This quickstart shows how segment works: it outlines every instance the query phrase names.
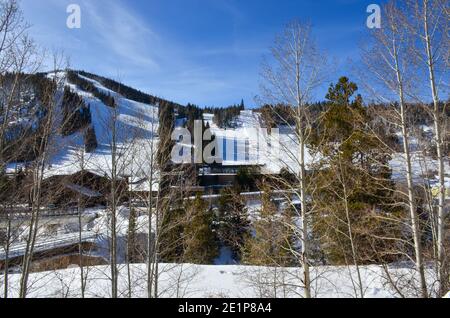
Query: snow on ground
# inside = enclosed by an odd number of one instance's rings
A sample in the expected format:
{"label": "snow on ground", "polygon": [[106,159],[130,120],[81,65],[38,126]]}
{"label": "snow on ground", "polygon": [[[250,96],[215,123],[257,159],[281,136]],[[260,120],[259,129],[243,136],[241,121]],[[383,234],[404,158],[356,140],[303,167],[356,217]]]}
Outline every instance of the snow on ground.
{"label": "snow on ground", "polygon": [[235,259],[234,258],[232,250],[228,247],[222,246],[219,251],[219,256],[214,260],[214,264],[217,265],[236,265],[237,263]]}
{"label": "snow on ground", "polygon": [[[425,157],[422,153],[414,152],[412,155],[412,167],[414,182],[421,183],[425,181],[428,182],[431,187],[435,187],[438,186],[438,161],[433,159],[429,157]],[[393,179],[396,181],[406,181],[406,171],[405,158],[403,154],[397,153],[393,158],[390,163],[391,168],[393,173]],[[450,176],[445,176],[445,184],[447,189],[450,189]],[[445,171],[450,171],[449,161],[444,162],[444,167]],[[431,173],[431,175],[427,174]]]}
{"label": "snow on ground", "polygon": [[[97,236],[96,244],[97,248],[95,254],[107,259],[109,258],[110,230],[111,226],[110,213],[105,209],[100,209],[97,213],[98,217],[91,222],[87,227],[91,233],[95,233]],[[125,262],[127,250],[127,242],[129,226],[129,219],[130,213],[128,208],[122,206],[118,208],[118,212],[116,215],[116,232],[118,244],[118,250],[117,252],[118,262]],[[135,233],[148,235],[149,229],[148,216],[144,214],[146,212],[140,213],[140,209],[137,209],[137,216],[135,222]],[[152,225],[156,224],[155,218],[152,218]],[[152,228],[152,233],[154,232],[154,228]]]}
{"label": "snow on ground", "polygon": [[[300,268],[294,268],[284,269],[280,268],[250,267],[234,265],[226,266],[205,266],[185,264],[160,264],[160,297],[167,298],[202,298],[206,297],[237,298],[247,297],[251,298],[278,297],[282,298],[291,297],[302,297],[303,292],[300,281],[302,273]],[[70,268],[65,270],[30,274],[30,280],[29,297],[40,298],[49,298],[80,297],[80,272],[78,268]],[[325,298],[354,298],[357,294],[355,287],[357,274],[354,267],[318,267],[312,269],[312,291],[314,297]],[[387,277],[381,267],[375,266],[360,267],[363,284],[364,298],[383,298],[400,297],[388,284]],[[110,268],[106,266],[86,267],[87,283],[86,298],[110,297]],[[146,297],[146,276],[147,268],[145,264],[130,265],[132,297]],[[127,266],[119,265],[120,274],[119,279],[119,295],[127,298],[128,292]],[[406,281],[414,277],[413,271],[406,268],[390,268],[391,277],[401,277]],[[9,278],[11,297],[17,297],[20,278],[20,274],[12,274]],[[414,292],[404,295],[412,297],[417,296]],[[4,278],[0,275],[0,281]]]}
{"label": "snow on ground", "polygon": [[[168,264],[160,264],[160,296],[169,298],[190,297],[200,298],[205,297],[248,297],[252,298],[269,297],[302,297],[301,279],[302,275],[301,268],[274,268],[236,265],[229,250],[223,248],[214,265]],[[354,267],[340,267],[325,266],[312,268],[313,286],[313,297],[353,298],[357,296],[357,273]],[[80,297],[80,269],[75,265],[65,270],[30,274],[30,297],[47,298]],[[373,298],[400,297],[389,285],[387,275],[380,266],[361,266],[364,297]],[[119,293],[121,297],[128,297],[128,272],[125,263],[125,241],[128,228],[129,210],[125,207],[120,207],[117,216],[119,276]],[[85,267],[84,272],[88,278],[86,297],[95,298],[110,297],[110,267],[106,266]],[[107,211],[103,209],[90,210],[99,216],[83,229],[96,235],[96,241],[98,248],[91,254],[108,259],[109,241],[109,220]],[[147,268],[145,264],[135,264],[130,267],[131,277],[132,297],[146,297],[146,278]],[[409,264],[390,265],[389,277],[406,289],[411,282],[418,279]],[[9,275],[10,296],[17,297],[20,279],[20,274],[14,273]],[[137,224],[137,233],[148,233],[148,218],[143,214],[138,214]],[[434,271],[427,267],[431,287]],[[419,295],[411,291],[404,296],[414,297]],[[0,274],[0,286],[4,278]]]}

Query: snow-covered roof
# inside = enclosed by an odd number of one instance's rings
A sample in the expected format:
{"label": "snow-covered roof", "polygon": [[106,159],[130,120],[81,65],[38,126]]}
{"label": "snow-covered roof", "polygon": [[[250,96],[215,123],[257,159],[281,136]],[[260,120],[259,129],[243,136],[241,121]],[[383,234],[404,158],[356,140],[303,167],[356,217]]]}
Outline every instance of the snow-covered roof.
{"label": "snow-covered roof", "polygon": [[81,194],[87,197],[93,198],[97,197],[101,197],[102,195],[100,192],[89,189],[89,188],[74,184],[65,184],[65,187],[71,190]]}
{"label": "snow-covered roof", "polygon": [[[138,179],[135,178],[130,182],[129,187],[130,191],[139,192],[148,192],[150,189],[150,183],[148,178],[144,178]],[[159,188],[159,181],[158,183],[157,178],[155,175],[155,178],[152,183],[151,186],[152,192],[157,192]]]}

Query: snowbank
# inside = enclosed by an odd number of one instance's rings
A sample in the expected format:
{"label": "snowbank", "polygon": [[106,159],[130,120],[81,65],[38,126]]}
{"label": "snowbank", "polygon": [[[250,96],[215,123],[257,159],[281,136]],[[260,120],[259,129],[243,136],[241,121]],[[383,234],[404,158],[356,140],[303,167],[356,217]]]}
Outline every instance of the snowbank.
{"label": "snowbank", "polygon": [[[300,268],[283,268],[249,267],[236,265],[224,266],[205,266],[186,264],[160,264],[160,298],[194,298],[213,297],[222,298],[226,297],[239,298],[300,298],[303,294],[301,283],[302,272]],[[353,298],[360,297],[357,282],[356,271],[354,267],[317,267],[311,269],[312,285],[313,296],[320,298]],[[77,267],[58,271],[31,274],[29,282],[29,297],[44,298],[80,297],[80,271]],[[400,297],[390,285],[382,268],[378,266],[365,266],[360,268],[363,285],[364,298],[385,298]],[[86,297],[92,298],[105,297],[110,297],[110,268],[106,266],[84,268],[87,276],[87,284]],[[146,298],[146,280],[147,266],[143,264],[130,265],[132,296],[136,298]],[[119,295],[126,298],[128,294],[128,278],[126,265],[119,265]],[[390,268],[390,277],[401,277],[406,282],[415,279],[414,270],[406,268]],[[17,297],[20,279],[20,274],[12,274],[9,279],[11,297]],[[418,296],[412,290],[404,295],[410,297]],[[4,279],[0,275],[0,282]]]}

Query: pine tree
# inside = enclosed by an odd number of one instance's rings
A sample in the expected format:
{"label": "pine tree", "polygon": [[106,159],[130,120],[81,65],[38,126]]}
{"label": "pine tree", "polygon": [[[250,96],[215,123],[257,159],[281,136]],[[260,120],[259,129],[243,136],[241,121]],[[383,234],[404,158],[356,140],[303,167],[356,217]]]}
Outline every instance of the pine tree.
{"label": "pine tree", "polygon": [[63,136],[68,136],[78,131],[91,123],[91,119],[90,106],[86,106],[86,105],[82,97],[75,93],[71,92],[70,87],[65,87],[64,90],[62,104],[62,115],[61,132]]}
{"label": "pine tree", "polygon": [[173,106],[169,103],[162,103],[159,108],[159,121],[158,134],[160,139],[159,144],[157,155],[157,162],[159,166],[163,171],[167,170],[171,152],[174,144],[171,137],[174,127],[175,118]]}
{"label": "pine tree", "polygon": [[243,100],[242,98],[240,105],[239,109],[240,107],[240,110],[245,110],[244,98]]}
{"label": "pine tree", "polygon": [[161,209],[165,211],[162,215],[162,220],[160,228],[160,251],[161,261],[170,263],[171,262],[183,262],[184,247],[183,234],[186,216],[186,211],[182,208],[172,208],[171,210],[169,203],[166,198],[160,199]]}
{"label": "pine tree", "polygon": [[[376,213],[400,213],[394,208],[394,183],[390,180],[391,174],[388,163],[390,159],[388,151],[380,140],[374,136],[368,128],[369,124],[367,115],[360,96],[352,98],[358,87],[343,76],[336,85],[330,87],[327,97],[329,104],[322,123],[323,141],[319,146],[323,157],[316,176],[316,185],[320,188],[315,197],[317,209],[321,212],[317,216],[317,226],[322,235],[324,250],[330,262],[337,264],[346,264],[353,259],[352,263],[370,262],[383,253],[384,243],[379,241],[374,242],[373,237],[387,235],[387,231],[396,231],[395,227],[385,224],[382,219],[376,217]],[[377,251],[379,255],[373,255],[374,250],[373,245],[380,244]]]}
{"label": "pine tree", "polygon": [[84,135],[84,139],[85,149],[86,153],[92,153],[98,146],[95,130],[96,129],[92,126],[89,126],[85,131]]}
{"label": "pine tree", "polygon": [[240,196],[238,189],[234,188],[226,188],[221,191],[221,195],[219,200],[218,217],[219,221],[218,232],[218,236],[223,245],[230,248],[238,261],[241,257],[241,251],[250,233],[250,223],[248,219],[247,209]]}
{"label": "pine tree", "polygon": [[129,221],[127,233],[127,255],[128,261],[129,263],[133,263],[138,262],[139,258],[137,246],[137,242],[136,233],[137,230],[136,225],[137,227],[136,220],[137,219],[136,210],[132,207],[131,206],[129,213],[130,213],[129,217]]}
{"label": "pine tree", "polygon": [[189,263],[200,264],[211,264],[218,254],[218,247],[215,235],[212,229],[213,223],[213,212],[208,208],[208,204],[198,195],[194,201],[188,203],[186,208],[188,216],[187,223],[184,228],[184,244],[185,248],[184,253],[184,261]]}

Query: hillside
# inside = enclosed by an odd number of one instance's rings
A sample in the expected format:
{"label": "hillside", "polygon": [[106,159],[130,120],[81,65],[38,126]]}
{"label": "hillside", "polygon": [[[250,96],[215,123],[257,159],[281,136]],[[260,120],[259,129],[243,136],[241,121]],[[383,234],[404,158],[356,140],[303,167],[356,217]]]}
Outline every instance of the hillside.
{"label": "hillside", "polygon": [[[91,92],[87,91],[70,81],[66,72],[61,72],[54,74],[46,74],[51,79],[57,76],[57,80],[63,82],[65,87],[69,87],[71,92],[81,97],[85,104],[89,106],[91,115],[91,125],[94,129],[98,145],[96,149],[89,153],[85,153],[84,131],[81,129],[67,136],[62,135],[58,133],[51,141],[51,158],[45,173],[46,177],[58,175],[72,174],[82,169],[82,165],[86,169],[101,175],[109,175],[111,168],[112,130],[114,122],[113,118],[117,118],[116,123],[116,140],[118,151],[129,148],[132,143],[134,147],[141,148],[137,153],[144,156],[148,153],[145,146],[150,142],[157,142],[158,118],[158,104],[144,103],[129,99],[106,87],[96,80],[77,74],[82,80],[89,83],[104,95],[113,97],[116,104],[115,108],[108,106]],[[17,164],[9,164],[9,170],[14,170]],[[57,107],[57,111],[61,111],[61,107]],[[139,158],[134,160],[138,164]],[[23,164],[18,163],[19,167]]]}
{"label": "hillside", "polygon": [[[157,146],[158,138],[158,106],[162,103],[171,103],[179,113],[185,114],[184,106],[150,95],[105,77],[82,71],[70,71],[53,74],[41,74],[51,79],[55,76],[73,93],[81,97],[85,104],[90,107],[91,125],[94,130],[98,145],[95,150],[89,153],[82,151],[85,147],[84,130],[80,130],[67,136],[56,135],[52,144],[53,151],[52,157],[46,171],[46,177],[57,175],[72,174],[81,170],[81,164],[88,170],[103,175],[110,174],[111,167],[112,125],[114,116],[116,116],[117,146],[125,151],[131,145],[140,151],[135,151],[134,165],[129,166],[128,169],[139,170],[144,159],[149,156],[149,143],[154,142]],[[198,108],[219,142],[219,146],[224,166],[249,165],[260,165],[265,173],[278,173],[287,166],[292,173],[298,171],[298,157],[296,136],[290,127],[279,126],[279,140],[270,135],[259,136],[264,126],[260,113],[250,110],[241,111],[239,115],[228,121],[226,127],[219,127],[214,119],[222,114],[223,110],[215,110],[216,115],[207,113],[212,110]],[[425,171],[437,172],[437,162],[421,153],[419,141],[412,137],[413,165],[414,177],[418,180],[423,180]],[[394,180],[404,181],[404,158],[400,152],[392,155],[390,163]],[[24,116],[22,112],[17,118],[16,123],[37,121],[35,117]],[[321,154],[309,151],[305,162],[310,163],[319,159]],[[28,99],[32,102],[23,104],[28,113],[33,113],[32,101],[35,94],[31,93]],[[419,128],[425,133],[433,132],[432,127],[422,124]],[[436,178],[428,176],[431,187],[437,182]],[[112,97],[117,107],[113,108],[107,105]],[[8,168],[11,172],[16,168],[17,164],[10,164]],[[446,177],[446,183],[450,188],[450,177]],[[127,175],[127,170],[121,172]],[[450,163],[446,162],[446,169]]]}

